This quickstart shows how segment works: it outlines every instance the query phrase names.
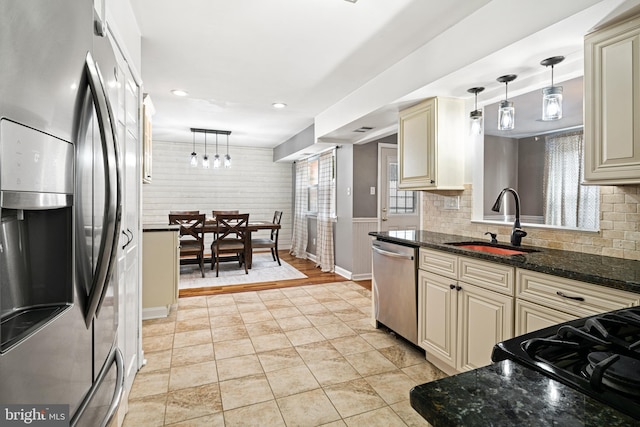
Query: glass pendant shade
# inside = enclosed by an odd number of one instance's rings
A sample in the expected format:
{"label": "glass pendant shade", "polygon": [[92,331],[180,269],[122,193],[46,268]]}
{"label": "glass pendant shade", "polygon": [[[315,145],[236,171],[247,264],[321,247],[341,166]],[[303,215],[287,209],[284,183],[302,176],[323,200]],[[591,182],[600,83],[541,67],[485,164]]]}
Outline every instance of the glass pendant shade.
{"label": "glass pendant shade", "polygon": [[224,157],[224,164],[225,168],[230,168],[231,166],[231,158],[229,154],[229,134],[227,134],[227,152],[225,156]]}
{"label": "glass pendant shade", "polygon": [[563,89],[561,86],[554,86],[554,66],[562,62],[565,58],[561,56],[546,58],[539,63],[546,67],[551,66],[551,85],[543,89],[542,118],[543,121],[547,121],[558,120],[562,118],[562,111]]}
{"label": "glass pendant shade", "polygon": [[470,131],[471,135],[478,135],[482,134],[483,128],[483,120],[482,111],[475,110],[470,113]]}
{"label": "glass pendant shade", "polygon": [[515,125],[515,114],[514,103],[508,100],[508,83],[511,82],[517,78],[517,75],[513,74],[508,74],[510,75],[505,75],[498,78],[497,81],[501,83],[505,83],[505,99],[499,103],[498,118],[498,130],[510,130],[514,129]]}
{"label": "glass pendant shade", "polygon": [[498,130],[510,130],[514,129],[515,125],[515,111],[513,102],[504,100],[500,102],[499,106],[498,119]]}
{"label": "glass pendant shade", "polygon": [[203,168],[205,169],[209,169],[210,167],[210,161],[208,156],[206,154],[203,158]]}
{"label": "glass pendant shade", "polygon": [[214,155],[213,166],[216,169],[220,167],[220,163],[221,163],[219,155],[217,153]]}
{"label": "glass pendant shade", "polygon": [[470,112],[470,135],[478,135],[482,134],[483,130],[483,115],[482,111],[478,109],[477,105],[477,101],[478,93],[484,92],[484,87],[475,87],[467,90],[467,92],[475,94],[474,110]]}
{"label": "glass pendant shade", "polygon": [[197,167],[198,163],[198,160],[196,152],[195,151],[191,153],[190,164],[191,167]]}
{"label": "glass pendant shade", "polygon": [[562,111],[563,89],[560,85],[543,88],[542,120],[546,121],[558,120],[562,118]]}

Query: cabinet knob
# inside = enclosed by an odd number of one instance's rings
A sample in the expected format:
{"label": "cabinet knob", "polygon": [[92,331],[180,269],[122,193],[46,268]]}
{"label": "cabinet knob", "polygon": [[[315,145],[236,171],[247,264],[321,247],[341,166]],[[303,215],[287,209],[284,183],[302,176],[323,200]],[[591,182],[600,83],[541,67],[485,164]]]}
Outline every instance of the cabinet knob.
{"label": "cabinet knob", "polygon": [[462,287],[458,285],[457,287],[456,285],[456,290],[458,291],[462,290]]}
{"label": "cabinet knob", "polygon": [[453,290],[457,287],[453,284],[450,284],[449,286],[451,290]]}
{"label": "cabinet knob", "polygon": [[432,184],[435,184],[435,180],[430,180],[431,185]]}

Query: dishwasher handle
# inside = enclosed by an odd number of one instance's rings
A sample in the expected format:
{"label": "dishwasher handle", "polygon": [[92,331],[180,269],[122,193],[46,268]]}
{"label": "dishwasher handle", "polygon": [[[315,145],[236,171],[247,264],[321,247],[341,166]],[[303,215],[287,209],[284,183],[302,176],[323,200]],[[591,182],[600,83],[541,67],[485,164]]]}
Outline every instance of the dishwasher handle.
{"label": "dishwasher handle", "polygon": [[373,246],[372,249],[373,251],[382,255],[394,258],[397,258],[410,260],[414,260],[414,256],[410,255],[402,254],[394,252],[386,251]]}

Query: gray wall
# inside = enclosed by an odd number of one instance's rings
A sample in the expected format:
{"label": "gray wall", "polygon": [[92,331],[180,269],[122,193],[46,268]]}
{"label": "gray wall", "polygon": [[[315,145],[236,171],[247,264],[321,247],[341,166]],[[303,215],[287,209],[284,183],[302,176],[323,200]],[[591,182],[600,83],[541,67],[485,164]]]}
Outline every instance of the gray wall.
{"label": "gray wall", "polygon": [[[517,140],[512,138],[489,136],[485,134],[484,147],[484,215],[489,216],[498,215],[490,209],[503,188],[510,187],[518,190],[518,147]],[[501,211],[499,215],[509,214],[515,214],[515,205],[513,202],[513,198],[509,196],[507,200],[506,211]]]}
{"label": "gray wall", "polygon": [[[353,194],[353,218],[377,218],[377,198],[378,190],[377,186],[378,178],[378,144],[382,143],[397,144],[397,134],[395,134],[366,144],[354,146],[353,175],[354,173]],[[376,187],[376,192],[375,196],[370,194],[370,187]]]}
{"label": "gray wall", "polygon": [[545,150],[544,137],[540,138],[531,137],[518,140],[518,191],[521,202],[521,215],[543,216],[543,190],[544,168],[544,158]]}
{"label": "gray wall", "polygon": [[336,152],[336,199],[337,221],[335,225],[335,264],[347,270],[351,271],[353,264],[353,211],[354,179],[353,175],[354,153],[354,146],[349,144],[343,144]]}

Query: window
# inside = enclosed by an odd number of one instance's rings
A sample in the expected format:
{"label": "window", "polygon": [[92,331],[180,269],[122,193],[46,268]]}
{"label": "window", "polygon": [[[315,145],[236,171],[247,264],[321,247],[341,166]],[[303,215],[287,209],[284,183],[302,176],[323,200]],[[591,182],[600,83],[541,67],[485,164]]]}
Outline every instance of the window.
{"label": "window", "polygon": [[330,189],[330,205],[331,217],[336,217],[336,192],[335,188],[336,184],[335,161],[335,150],[333,150],[331,159],[330,172],[330,183],[320,183],[320,156],[315,156],[309,159],[308,160],[308,171],[309,175],[308,188],[308,214],[317,215],[318,213],[318,203],[319,189],[321,185],[328,185]]}
{"label": "window", "polygon": [[389,185],[388,195],[389,199],[388,204],[388,212],[390,215],[397,214],[412,214],[416,213],[416,192],[412,191],[398,190],[398,163],[389,163],[388,175]]}

